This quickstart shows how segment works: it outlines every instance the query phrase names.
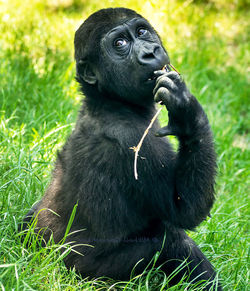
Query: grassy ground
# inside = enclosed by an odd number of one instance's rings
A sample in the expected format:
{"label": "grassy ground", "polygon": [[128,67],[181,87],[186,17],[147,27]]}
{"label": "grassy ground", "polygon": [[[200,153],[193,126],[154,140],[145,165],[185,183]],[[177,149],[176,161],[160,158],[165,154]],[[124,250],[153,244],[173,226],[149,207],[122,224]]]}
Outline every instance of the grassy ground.
{"label": "grassy ground", "polygon": [[[249,175],[249,142],[250,102],[247,94],[248,84],[249,40],[247,36],[249,14],[247,10],[247,1],[225,1],[221,0],[207,1],[112,1],[86,0],[22,1],[0,1],[0,156],[0,287],[4,290],[106,290],[112,287],[115,282],[89,281],[78,278],[74,271],[67,272],[62,260],[61,246],[51,243],[45,248],[39,247],[31,237],[31,247],[27,249],[17,233],[17,224],[33,203],[41,197],[48,183],[56,152],[63,144],[74,125],[81,98],[74,80],[73,39],[74,32],[84,18],[99,8],[113,6],[126,6],[136,10],[149,19],[159,32],[169,52],[172,62],[184,76],[193,94],[197,96],[208,114],[214,133],[219,166],[216,191],[218,198],[212,212],[212,218],[203,223],[195,232],[190,233],[219,272],[226,290],[248,290],[248,242],[247,238]],[[150,273],[127,282],[116,282],[116,290],[167,290],[165,278],[157,269]],[[161,120],[164,125],[167,120],[166,113],[162,113]],[[175,290],[184,290],[180,285]]]}

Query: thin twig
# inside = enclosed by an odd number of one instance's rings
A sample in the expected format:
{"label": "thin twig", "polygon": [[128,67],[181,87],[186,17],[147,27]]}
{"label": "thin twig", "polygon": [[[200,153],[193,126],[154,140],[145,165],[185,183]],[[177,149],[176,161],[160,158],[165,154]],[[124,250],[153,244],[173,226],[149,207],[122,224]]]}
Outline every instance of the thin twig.
{"label": "thin twig", "polygon": [[[133,149],[135,153],[134,164],[134,175],[136,180],[138,180],[137,164],[138,154],[142,145],[143,142],[150,129],[160,113],[163,108],[164,107],[162,107],[158,109],[156,113],[153,117],[149,125],[144,132],[143,136],[142,137],[137,146],[133,147],[130,148]],[[158,103],[161,104],[161,102]]]}
{"label": "thin twig", "polygon": [[170,63],[168,65],[175,71],[180,75],[180,74],[176,68]]}
{"label": "thin twig", "polygon": [[[134,165],[134,175],[136,180],[138,180],[137,163],[138,158],[138,154],[142,145],[143,142],[150,129],[160,113],[163,108],[164,107],[162,107],[158,109],[156,113],[153,117],[149,125],[144,132],[143,136],[142,137],[137,146],[129,147],[135,152]],[[162,69],[167,71],[169,70],[169,66],[180,75],[180,74],[177,70],[173,65],[169,63],[169,64],[164,66]],[[161,101],[157,104],[162,104],[162,101]]]}

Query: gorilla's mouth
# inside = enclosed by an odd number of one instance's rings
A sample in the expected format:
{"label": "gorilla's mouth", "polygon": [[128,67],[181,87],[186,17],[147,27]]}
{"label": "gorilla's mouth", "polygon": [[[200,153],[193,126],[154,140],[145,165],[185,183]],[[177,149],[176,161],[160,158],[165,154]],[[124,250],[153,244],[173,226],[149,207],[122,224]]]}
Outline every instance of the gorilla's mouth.
{"label": "gorilla's mouth", "polygon": [[157,77],[153,74],[153,75],[148,78],[147,81],[151,81],[156,80]]}
{"label": "gorilla's mouth", "polygon": [[147,80],[148,81],[153,81],[157,79],[157,77],[154,72],[160,70],[158,71],[162,71],[169,72],[170,70],[170,69],[167,63],[166,65],[165,65],[160,69],[154,71]]}

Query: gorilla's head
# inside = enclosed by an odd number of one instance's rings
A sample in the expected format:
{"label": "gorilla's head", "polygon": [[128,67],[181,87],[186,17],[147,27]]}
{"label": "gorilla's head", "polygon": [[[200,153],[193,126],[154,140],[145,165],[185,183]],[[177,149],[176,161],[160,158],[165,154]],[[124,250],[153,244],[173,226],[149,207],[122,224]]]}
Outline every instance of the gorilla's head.
{"label": "gorilla's head", "polygon": [[132,10],[124,8],[109,8],[100,10],[93,14],[80,26],[75,35],[75,55],[77,70],[77,78],[87,98],[91,98],[103,96],[110,98],[124,100],[136,104],[148,103],[153,101],[153,96],[152,92],[155,84],[154,75],[154,71],[159,70],[166,64],[170,62],[166,51],[163,47],[160,38],[156,32],[146,19]]}

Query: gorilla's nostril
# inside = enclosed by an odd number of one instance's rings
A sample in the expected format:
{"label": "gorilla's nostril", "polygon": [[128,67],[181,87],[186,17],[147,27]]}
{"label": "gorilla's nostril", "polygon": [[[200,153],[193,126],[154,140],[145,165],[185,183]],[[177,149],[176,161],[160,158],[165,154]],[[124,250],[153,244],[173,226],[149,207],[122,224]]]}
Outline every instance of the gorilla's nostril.
{"label": "gorilla's nostril", "polygon": [[148,53],[150,54],[146,54],[144,55],[144,59],[151,59],[155,57],[154,53]]}
{"label": "gorilla's nostril", "polygon": [[154,55],[157,54],[160,48],[161,47],[157,46],[154,48],[154,53],[153,51]]}

